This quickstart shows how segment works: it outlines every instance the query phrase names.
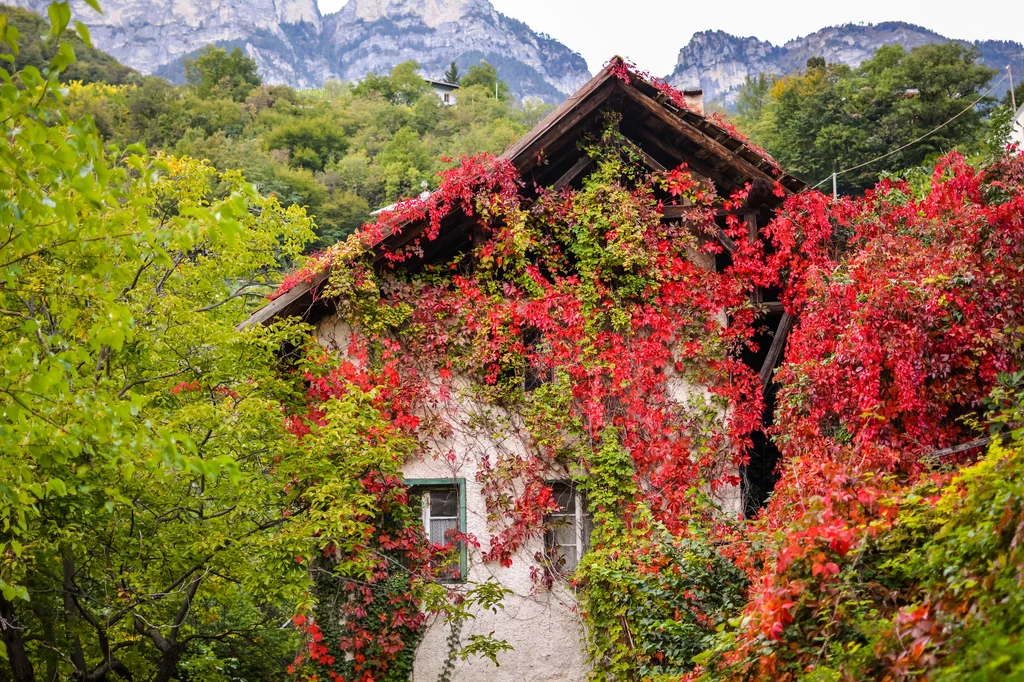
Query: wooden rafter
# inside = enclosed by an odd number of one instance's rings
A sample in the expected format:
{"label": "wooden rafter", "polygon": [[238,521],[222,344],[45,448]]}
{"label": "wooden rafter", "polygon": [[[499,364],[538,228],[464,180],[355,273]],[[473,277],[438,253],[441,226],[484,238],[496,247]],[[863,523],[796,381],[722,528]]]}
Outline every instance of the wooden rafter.
{"label": "wooden rafter", "polygon": [[775,178],[735,153],[713,138],[669,112],[666,108],[635,88],[629,88],[627,91],[629,99],[638,104],[674,130],[704,149],[717,158],[724,164],[753,179],[762,179],[774,184]]}
{"label": "wooden rafter", "polygon": [[766,391],[771,381],[774,369],[781,357],[784,349],[787,338],[795,322],[795,318],[784,311],[767,356],[760,372],[760,380],[762,385],[762,389]]}

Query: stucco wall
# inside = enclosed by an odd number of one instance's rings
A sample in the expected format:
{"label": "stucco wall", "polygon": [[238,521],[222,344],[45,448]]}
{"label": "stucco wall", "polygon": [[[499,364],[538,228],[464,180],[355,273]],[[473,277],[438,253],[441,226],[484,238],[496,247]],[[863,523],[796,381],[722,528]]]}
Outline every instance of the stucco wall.
{"label": "stucco wall", "polygon": [[1016,113],[1011,125],[1011,130],[1009,142],[1016,145],[1024,150],[1024,105],[1021,105]]}
{"label": "stucco wall", "polygon": [[[484,563],[481,555],[488,547],[491,536],[484,497],[476,477],[481,456],[503,454],[524,455],[525,431],[517,432],[514,417],[501,428],[488,430],[471,424],[471,415],[497,409],[454,400],[445,405],[440,417],[453,428],[450,437],[429,444],[430,454],[422,460],[407,463],[404,468],[406,479],[464,479],[466,488],[466,531],[478,540],[482,549],[470,548],[468,558],[468,581],[456,590],[494,578],[512,592],[498,613],[484,612],[464,624],[461,634],[463,643],[473,634],[492,635],[509,643],[514,649],[499,656],[499,668],[486,659],[456,660],[453,679],[462,682],[527,682],[548,680],[572,682],[584,680],[589,669],[583,647],[583,627],[571,587],[563,582],[548,590],[533,581],[530,566],[536,566],[535,555],[544,550],[542,537],[534,540],[521,549],[508,569],[494,562]],[[436,680],[448,656],[448,628],[440,619],[431,622],[417,651],[413,680],[424,682]],[[316,333],[319,343],[329,349],[345,352],[352,332],[347,324],[336,316],[321,320]],[[712,402],[709,391],[667,368],[668,394],[678,402]],[[726,515],[735,516],[742,508],[740,488],[727,486],[714,494]],[[701,264],[711,268],[714,262]]]}
{"label": "stucco wall", "polygon": [[[407,479],[464,479],[466,487],[466,531],[480,542],[481,549],[470,548],[468,555],[468,580],[463,584],[452,584],[453,589],[464,589],[494,578],[513,593],[504,599],[504,608],[495,613],[483,611],[464,624],[461,634],[463,643],[473,634],[488,635],[506,641],[514,649],[499,655],[499,668],[486,659],[456,660],[453,679],[459,682],[583,681],[589,668],[584,652],[582,626],[570,586],[561,583],[549,590],[534,583],[530,571],[535,553],[543,551],[543,540],[539,538],[526,544],[515,556],[511,567],[505,568],[494,562],[484,564],[482,557],[491,537],[481,485],[476,479],[479,457],[483,453],[509,452],[523,453],[523,443],[515,433],[496,438],[468,425],[471,406],[452,403],[443,417],[453,428],[452,438],[432,444],[433,456],[407,463],[403,470]],[[440,618],[431,621],[417,652],[413,679],[418,682],[436,681],[448,656],[448,627]],[[320,321],[316,333],[319,344],[342,353],[348,346],[351,333],[350,327],[335,315]]]}

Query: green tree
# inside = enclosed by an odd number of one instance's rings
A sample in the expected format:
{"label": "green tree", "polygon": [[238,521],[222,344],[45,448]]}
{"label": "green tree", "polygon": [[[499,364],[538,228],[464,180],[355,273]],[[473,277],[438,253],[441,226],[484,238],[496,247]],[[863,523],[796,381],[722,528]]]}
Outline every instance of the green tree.
{"label": "green tree", "polygon": [[445,82],[450,84],[457,85],[460,83],[461,78],[461,74],[455,61],[452,61],[449,66],[445,71],[443,75]]}
{"label": "green tree", "polygon": [[262,84],[255,61],[244,55],[240,48],[234,48],[230,54],[221,48],[210,45],[201,50],[195,59],[184,58],[184,70],[187,83],[192,86],[200,97],[207,98],[215,96],[226,97],[237,102],[243,101],[253,89]]}
{"label": "green tree", "polygon": [[[16,174],[0,174],[0,214],[6,237],[0,245],[0,522],[0,632],[6,679],[28,682],[38,679],[200,679],[215,682],[276,677],[299,643],[295,630],[281,628],[310,598],[309,561],[329,543],[342,544],[378,512],[357,483],[367,470],[394,477],[409,445],[378,437],[370,448],[366,436],[386,423],[357,389],[329,402],[316,438],[300,441],[286,427],[284,417],[306,392],[296,373],[282,370],[281,343],[301,344],[306,332],[295,324],[241,332],[235,326],[272,284],[282,264],[296,258],[313,233],[304,210],[255,193],[238,172],[218,172],[207,163],[187,158],[149,158],[139,146],[123,151],[105,145],[91,119],[67,117],[58,78],[75,53],[63,42],[43,72],[33,66],[0,74],[4,140],[0,162]],[[57,37],[71,16],[66,3],[52,9]],[[359,574],[358,557],[338,569]],[[16,52],[16,38],[5,32],[3,41]]]}
{"label": "green tree", "polygon": [[[954,147],[969,152],[977,151],[985,136],[985,116],[990,103],[983,100],[978,108],[963,109],[977,99],[995,72],[979,63],[977,50],[956,43],[918,46],[907,53],[901,46],[884,46],[858,68],[825,63],[822,58],[811,58],[806,71],[776,80],[769,88],[766,78],[748,79],[740,94],[741,122],[756,142],[773,154],[784,167],[813,182],[824,179],[835,170],[850,168],[877,157],[890,154],[877,162],[839,177],[840,189],[855,193],[873,184],[881,172],[892,172],[919,165]],[[930,132],[927,138],[891,154],[895,150]]]}
{"label": "green tree", "polygon": [[761,73],[756,77],[747,74],[744,84],[739,91],[736,107],[741,120],[745,122],[754,123],[760,120],[763,108],[770,96],[771,87],[775,79],[770,75]]}
{"label": "green tree", "polygon": [[389,74],[393,93],[392,103],[410,105],[415,103],[422,95],[430,91],[430,86],[419,73],[420,66],[418,62],[411,60],[396,65]]}
{"label": "green tree", "polygon": [[414,103],[424,94],[431,89],[422,76],[417,73],[421,67],[415,60],[410,60],[395,65],[388,76],[379,76],[374,73],[367,74],[364,78],[353,90],[354,94],[361,97],[376,95],[393,104],[402,105],[410,105]]}
{"label": "green tree", "polygon": [[399,130],[385,146],[377,159],[382,171],[385,184],[385,200],[393,201],[419,192],[421,183],[429,180],[428,170],[432,167],[431,158],[418,134],[410,128],[406,127]]}
{"label": "green tree", "polygon": [[347,142],[344,136],[331,121],[320,119],[301,119],[286,124],[272,131],[266,138],[267,149],[289,150],[292,165],[314,171],[320,170],[333,159],[340,158],[347,148]]}
{"label": "green tree", "polygon": [[483,86],[493,97],[496,91],[499,101],[508,101],[511,97],[510,91],[507,84],[498,78],[497,69],[489,63],[483,61],[470,67],[460,81],[460,88],[468,88],[474,86]]}

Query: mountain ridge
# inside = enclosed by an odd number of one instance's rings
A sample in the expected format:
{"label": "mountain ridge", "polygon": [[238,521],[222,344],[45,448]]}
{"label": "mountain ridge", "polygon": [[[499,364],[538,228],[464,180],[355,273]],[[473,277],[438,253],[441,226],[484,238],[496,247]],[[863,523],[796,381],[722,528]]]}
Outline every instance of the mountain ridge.
{"label": "mountain ridge", "polygon": [[[89,26],[96,45],[130,67],[180,82],[183,78],[182,60],[210,44],[228,48],[239,47],[256,62],[265,82],[302,88],[319,87],[329,78],[357,81],[370,72],[387,73],[396,64],[412,58],[421,63],[423,76],[437,78],[453,60],[464,70],[483,58],[493,64],[518,98],[537,98],[550,103],[560,102],[591,77],[583,57],[552,38],[533,31],[525,23],[497,12],[488,0],[351,0],[337,12],[322,15],[315,0],[171,0],[109,0],[102,4],[104,15],[97,14],[82,0],[72,0],[73,15]],[[14,4],[45,15],[49,0],[9,0]]]}
{"label": "mountain ridge", "polygon": [[[672,85],[683,88],[702,87],[707,99],[732,106],[746,77],[766,73],[781,75],[802,69],[809,57],[823,57],[829,62],[856,66],[868,58],[879,46],[900,44],[907,49],[930,43],[957,42],[978,48],[981,62],[1002,72],[1009,63],[1024,75],[1024,44],[1012,41],[987,40],[971,41],[952,39],[919,25],[900,21],[891,21],[874,24],[846,24],[829,26],[779,45],[751,36],[738,36],[719,30],[697,32],[678,54],[676,65],[666,79]],[[1008,84],[1004,80],[993,93],[999,97],[1007,91]]]}

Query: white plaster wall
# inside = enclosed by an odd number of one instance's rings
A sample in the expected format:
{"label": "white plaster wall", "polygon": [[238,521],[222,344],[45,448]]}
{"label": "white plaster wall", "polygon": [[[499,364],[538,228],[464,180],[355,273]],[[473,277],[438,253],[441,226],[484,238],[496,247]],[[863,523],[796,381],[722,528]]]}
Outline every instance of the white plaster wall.
{"label": "white plaster wall", "polygon": [[[568,585],[560,585],[551,590],[535,585],[529,572],[535,553],[544,549],[542,539],[536,539],[520,551],[509,568],[482,561],[482,551],[487,549],[490,537],[485,501],[476,478],[475,456],[452,463],[442,459],[409,463],[405,470],[408,478],[464,478],[466,482],[467,531],[481,542],[481,550],[470,548],[468,580],[462,589],[494,578],[513,593],[504,600],[504,608],[495,613],[483,611],[464,624],[461,634],[464,643],[473,634],[488,635],[506,641],[514,649],[499,655],[499,668],[486,659],[456,660],[453,679],[459,682],[493,681],[500,682],[543,680],[573,682],[584,680],[589,669],[583,649],[583,632],[575,601]],[[440,618],[430,624],[417,652],[413,678],[415,682],[436,681],[448,656],[447,637],[450,631]]]}
{"label": "white plaster wall", "polygon": [[1024,105],[1022,104],[1016,113],[1011,125],[1011,130],[1009,143],[1017,145],[1022,150],[1024,150]]}
{"label": "white plaster wall", "polygon": [[[465,589],[493,578],[512,591],[497,614],[485,611],[465,623],[460,634],[464,643],[473,634],[491,635],[510,644],[514,650],[500,654],[498,667],[486,659],[456,660],[453,679],[459,682],[519,682],[548,681],[583,682],[590,668],[584,652],[583,627],[571,586],[561,582],[550,590],[534,583],[530,572],[536,553],[543,551],[543,539],[538,537],[521,549],[509,568],[481,560],[491,538],[485,502],[477,476],[480,457],[488,453],[493,458],[499,452],[521,456],[525,451],[525,433],[517,434],[512,426],[493,430],[497,433],[482,433],[483,429],[469,425],[470,415],[486,407],[452,400],[441,416],[454,428],[451,438],[431,444],[432,454],[421,460],[408,462],[403,469],[406,479],[465,479],[467,532],[478,540],[482,549],[469,548],[468,581],[452,588]],[[441,619],[432,620],[417,651],[413,679],[417,682],[437,680],[448,656],[448,627]],[[350,343],[351,327],[339,317],[331,315],[320,322],[316,331],[317,341],[326,348],[344,353]],[[679,402],[712,401],[712,395],[705,387],[695,384],[669,366],[666,377],[669,397]],[[724,513],[734,518],[743,510],[740,486],[726,486],[714,494]],[[703,267],[714,268],[713,257],[693,253]],[[723,313],[721,324],[728,323]]]}
{"label": "white plaster wall", "polygon": [[[466,589],[493,578],[513,593],[504,599],[504,608],[495,613],[488,611],[478,612],[462,626],[461,637],[464,643],[474,634],[491,635],[512,645],[513,650],[500,654],[498,668],[489,659],[456,660],[453,680],[460,682],[515,682],[538,681],[583,682],[589,669],[584,651],[582,624],[571,587],[562,582],[550,590],[534,583],[530,571],[536,553],[543,551],[543,538],[536,538],[520,549],[509,568],[481,560],[491,538],[485,500],[477,477],[479,457],[485,453],[493,455],[500,451],[518,455],[526,451],[518,434],[493,435],[481,433],[467,423],[474,406],[453,402],[443,416],[453,427],[452,439],[432,444],[433,456],[407,463],[403,470],[406,479],[464,479],[466,487],[466,531],[480,542],[480,549],[470,548],[468,555],[468,578],[465,583],[452,585],[453,589]],[[448,627],[439,617],[429,623],[416,655],[413,678],[415,682],[431,682],[437,679],[448,657]],[[321,346],[343,353],[348,348],[352,328],[336,315],[323,319],[317,326],[316,337]]]}

